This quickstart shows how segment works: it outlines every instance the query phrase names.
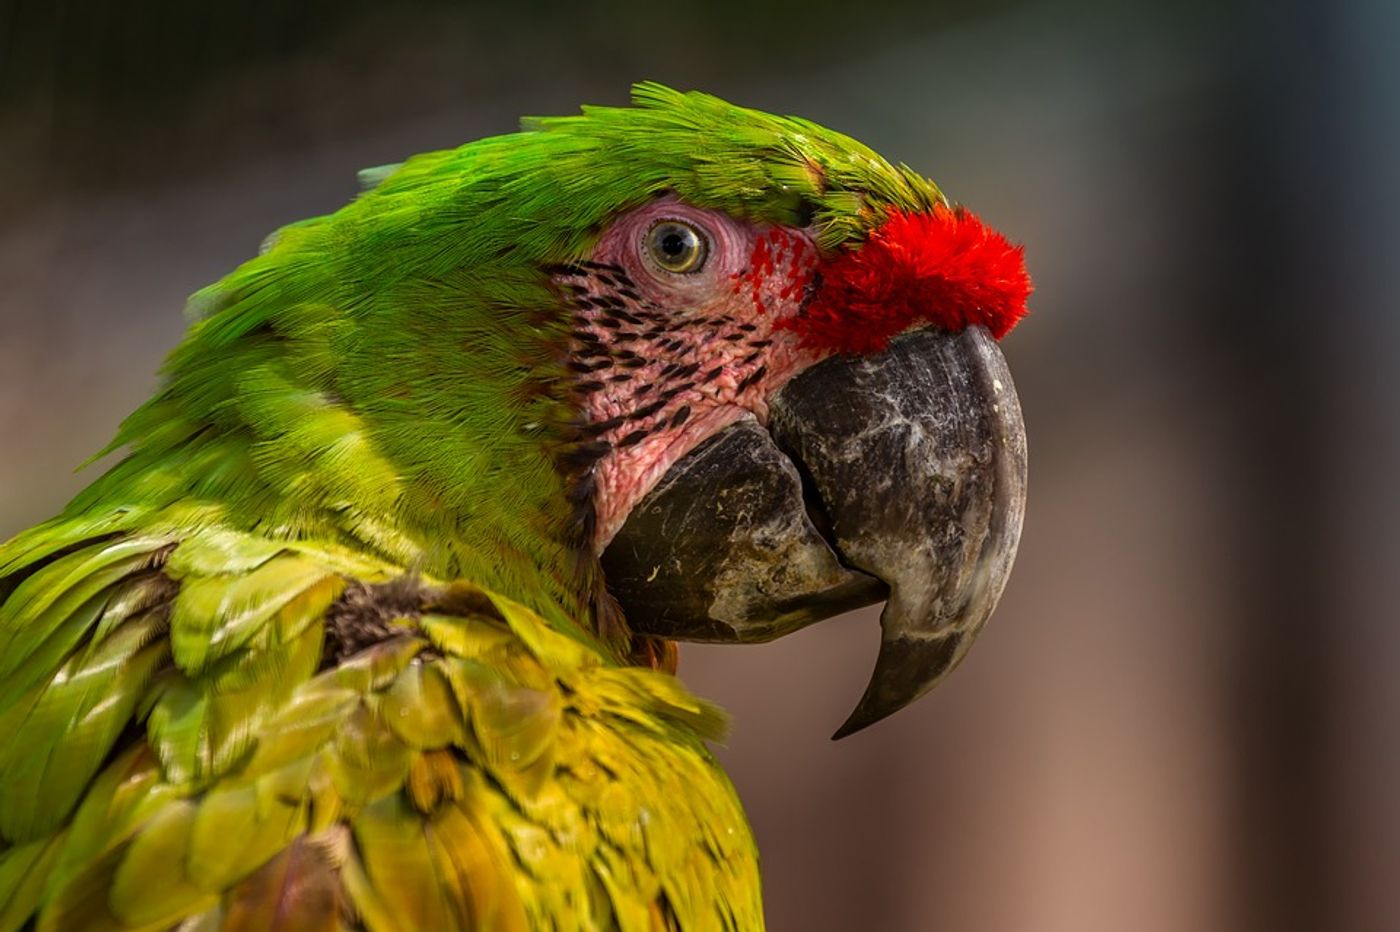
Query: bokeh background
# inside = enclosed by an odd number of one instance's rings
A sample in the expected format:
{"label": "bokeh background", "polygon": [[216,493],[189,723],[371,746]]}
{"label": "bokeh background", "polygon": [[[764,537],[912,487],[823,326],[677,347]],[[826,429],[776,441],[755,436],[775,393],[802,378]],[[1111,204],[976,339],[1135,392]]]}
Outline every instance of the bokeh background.
{"label": "bokeh background", "polygon": [[1030,431],[1032,493],[1019,562],[997,616],[957,675],[916,707],[841,744],[826,740],[861,692],[877,643],[875,615],[865,611],[760,648],[687,647],[683,677],[733,710],[737,725],[723,755],[749,807],[765,857],[770,925],[776,930],[957,930],[967,932],[1400,929],[1400,557],[1395,530],[1400,520],[1400,317],[1393,272],[1400,260],[1400,6],[1388,0],[1131,4],[1089,0],[919,3],[456,3],[311,0],[102,3],[0,1],[0,537],[52,513],[86,480],[72,470],[154,386],[157,364],[181,334],[183,297],[250,255],[273,227],[334,208],[355,193],[355,170],[512,128],[521,113],[571,112],[582,102],[623,103],[629,82],[648,77],[819,120],[921,169],[1026,246],[1038,287],[1033,314],[1006,343]]}

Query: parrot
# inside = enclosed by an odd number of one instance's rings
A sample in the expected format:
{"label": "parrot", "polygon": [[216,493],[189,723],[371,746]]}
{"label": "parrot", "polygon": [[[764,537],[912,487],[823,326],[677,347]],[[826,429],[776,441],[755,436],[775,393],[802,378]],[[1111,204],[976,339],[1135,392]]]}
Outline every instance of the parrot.
{"label": "parrot", "polygon": [[999,341],[1025,316],[1031,287],[1022,249],[912,169],[822,125],[643,82],[627,104],[524,120],[519,130],[362,172],[362,190],[338,211],[282,227],[244,264],[190,298],[188,331],[166,361],[159,386],[98,456],[115,460],[57,515],[0,545],[0,930],[757,930],[765,927],[758,853],[736,791],[714,756],[728,718],[676,677],[679,641],[764,642],[859,605],[885,601],[875,673],[839,737],[868,726],[920,697],[959,662],[998,601],[1017,549],[1025,501],[1025,426]]}

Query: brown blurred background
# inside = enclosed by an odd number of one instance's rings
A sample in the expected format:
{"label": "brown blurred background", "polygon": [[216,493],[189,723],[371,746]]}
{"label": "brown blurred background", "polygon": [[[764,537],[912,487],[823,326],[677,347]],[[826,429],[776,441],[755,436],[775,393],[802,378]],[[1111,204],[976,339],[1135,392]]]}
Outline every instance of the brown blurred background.
{"label": "brown blurred background", "polygon": [[1080,0],[980,3],[519,3],[486,8],[434,1],[288,0],[114,3],[0,2],[0,537],[52,513],[86,480],[71,471],[153,387],[157,364],[181,334],[183,297],[250,255],[273,227],[334,208],[355,193],[355,170],[512,128],[518,115],[625,101],[629,81],[648,77],[819,120],[921,169],[1026,246],[1038,288],[1032,317],[1004,344],[1022,395],[1031,440],[1032,494],[1020,559],[998,615],[958,674],[920,705],[844,743],[826,740],[863,688],[877,642],[873,613],[859,613],[764,647],[684,649],[682,675],[732,710],[738,723],[724,757],[750,810],[764,852],[770,925],[776,930],[957,930],[967,932],[1400,929],[1400,645],[1396,475],[1400,466],[1400,317],[1389,271],[1400,257],[1400,6],[1389,0],[1132,4]]}

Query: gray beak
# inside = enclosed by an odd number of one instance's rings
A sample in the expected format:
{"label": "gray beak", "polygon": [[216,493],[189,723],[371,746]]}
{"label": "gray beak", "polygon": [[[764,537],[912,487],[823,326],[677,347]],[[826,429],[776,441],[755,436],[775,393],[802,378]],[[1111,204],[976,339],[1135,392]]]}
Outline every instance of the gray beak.
{"label": "gray beak", "polygon": [[609,586],[636,633],[683,640],[750,642],[770,640],[822,619],[884,599],[881,646],[869,686],[835,738],[851,734],[899,710],[929,690],[959,663],[1000,598],[1017,549],[1026,495],[1026,445],[1020,408],[1004,358],[987,331],[977,326],[956,334],[929,329],[898,336],[880,356],[830,358],[794,379],[771,399],[769,427],[747,418],[707,441],[674,466],[632,513],[601,559]]}

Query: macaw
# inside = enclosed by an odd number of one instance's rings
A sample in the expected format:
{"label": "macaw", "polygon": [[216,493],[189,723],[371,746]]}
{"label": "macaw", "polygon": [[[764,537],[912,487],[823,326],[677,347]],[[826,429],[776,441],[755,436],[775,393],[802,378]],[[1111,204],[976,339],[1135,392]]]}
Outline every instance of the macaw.
{"label": "macaw", "polygon": [[675,678],[677,640],[764,641],[856,605],[887,599],[876,671],[841,736],[912,702],[959,661],[998,600],[1016,548],[1024,505],[1025,445],[1018,403],[997,342],[1023,317],[1030,288],[1021,250],[916,173],[821,125],[642,83],[629,107],[596,107],[366,173],[366,190],[339,211],[277,230],[256,257],[190,299],[194,322],[167,362],[158,392],[125,421],[106,452],[121,458],[56,516],[0,546],[0,929],[751,930],[763,928],[757,853],[738,798],[707,746],[725,731],[725,715]]}

